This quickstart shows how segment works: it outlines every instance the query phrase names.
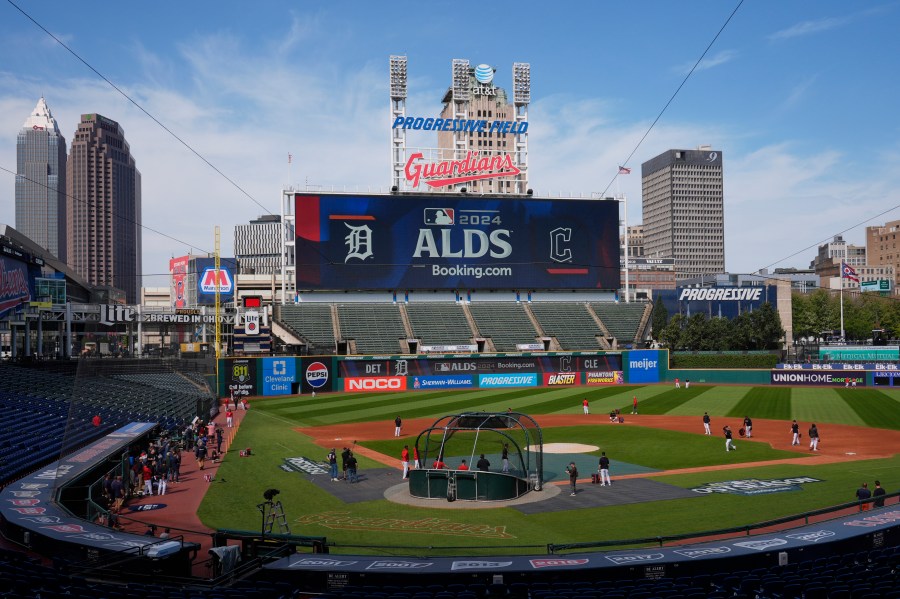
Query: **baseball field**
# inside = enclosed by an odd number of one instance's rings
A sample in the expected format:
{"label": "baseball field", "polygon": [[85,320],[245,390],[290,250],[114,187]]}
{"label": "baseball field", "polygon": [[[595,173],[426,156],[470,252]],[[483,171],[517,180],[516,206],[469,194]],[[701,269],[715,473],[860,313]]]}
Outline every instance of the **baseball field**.
{"label": "baseball field", "polygon": [[[198,512],[205,526],[259,531],[261,516],[256,507],[266,489],[278,488],[292,534],[327,537],[332,553],[370,553],[420,555],[541,553],[552,544],[618,540],[699,532],[761,522],[852,501],[859,484],[879,479],[890,494],[900,487],[900,391],[887,388],[798,388],[694,385],[690,389],[655,386],[585,387],[297,396],[254,400]],[[531,416],[541,425],[544,445],[544,490],[529,493],[531,501],[515,505],[437,500],[408,501],[400,469],[400,451],[441,416],[469,411],[505,412],[509,409]],[[329,474],[308,474],[295,464],[322,464],[331,447],[339,452],[350,447],[359,461],[360,482],[331,481]],[[444,456],[451,467],[484,452],[498,471],[501,437],[483,435],[479,438],[461,436]],[[611,458],[612,487],[589,484],[602,450]],[[579,470],[578,494],[570,497],[564,466],[575,461]],[[814,421],[822,438],[817,452],[810,451],[805,432]],[[726,452],[722,427],[727,423],[735,432],[736,451]],[[799,446],[791,446],[790,421],[797,418],[804,436]],[[753,438],[742,438],[737,434],[746,415],[753,419]],[[704,435],[701,417],[710,413],[712,435]],[[609,411],[619,409],[625,423],[610,423]],[[394,418],[403,418],[402,437],[394,437]],[[236,458],[238,448],[252,448],[250,458]],[[590,415],[582,414],[582,399],[589,399]],[[633,397],[638,399],[638,415],[631,415]]]}

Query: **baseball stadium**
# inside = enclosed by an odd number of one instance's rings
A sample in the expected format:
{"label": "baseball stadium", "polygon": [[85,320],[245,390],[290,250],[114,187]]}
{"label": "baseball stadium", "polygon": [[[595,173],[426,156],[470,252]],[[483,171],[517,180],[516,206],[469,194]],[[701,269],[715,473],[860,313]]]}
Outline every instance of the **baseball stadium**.
{"label": "baseball stadium", "polygon": [[[173,258],[171,310],[98,301],[85,284],[10,229],[4,232],[3,271],[27,283],[4,316],[14,358],[0,363],[0,565],[1,597],[275,598],[402,599],[733,597],[900,597],[900,389],[900,344],[806,341],[798,353],[790,281],[646,290],[630,282],[627,233],[621,249],[619,211],[624,198],[540,198],[529,188],[527,146],[530,65],[515,63],[513,100],[492,83],[493,69],[454,60],[454,77],[441,118],[406,116],[406,57],[391,57],[392,184],[387,194],[283,190],[281,295],[240,294],[240,264],[217,256],[179,271]],[[757,341],[741,350],[678,351],[668,348],[653,315],[664,308],[671,315],[741,322]],[[49,267],[55,267],[77,304],[33,301]],[[408,148],[406,130],[437,131],[438,148]],[[173,340],[177,355],[150,355],[137,349],[150,338]],[[494,150],[474,151],[469,144],[483,133],[501,141]],[[721,154],[699,149],[694,158],[721,170]],[[208,299],[200,308],[176,294],[187,287]],[[26,359],[30,355],[55,343],[60,359]]]}

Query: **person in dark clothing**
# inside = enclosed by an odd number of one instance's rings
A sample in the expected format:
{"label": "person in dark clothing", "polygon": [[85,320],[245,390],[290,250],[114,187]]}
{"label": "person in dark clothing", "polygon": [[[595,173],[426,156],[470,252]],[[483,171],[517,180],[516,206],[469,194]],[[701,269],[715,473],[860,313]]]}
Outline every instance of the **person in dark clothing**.
{"label": "person in dark clothing", "polygon": [[752,438],[752,421],[749,416],[745,416],[743,423],[743,427],[745,431],[746,438]]}
{"label": "person in dark clothing", "polygon": [[723,431],[725,436],[726,442],[726,452],[737,449],[733,443],[733,435],[729,425],[723,426]]}
{"label": "person in dark clothing", "polygon": [[875,487],[872,493],[874,500],[874,507],[878,508],[884,506],[886,491],[881,485],[879,480],[875,480]]}
{"label": "person in dark clothing", "polygon": [[568,473],[570,480],[570,487],[571,491],[570,496],[575,496],[577,491],[576,487],[578,475],[578,471],[576,466],[574,462],[570,462],[570,464],[566,468],[566,472]]}
{"label": "person in dark clothing", "polygon": [[350,449],[345,446],[341,454],[342,466],[342,479],[346,481],[348,478],[348,467],[347,463],[350,455]]}
{"label": "person in dark clothing", "polygon": [[502,454],[501,458],[502,462],[502,473],[509,473],[509,448],[508,443],[504,443],[502,450]]}
{"label": "person in dark clothing", "polygon": [[793,420],[791,425],[792,441],[791,445],[799,445],[800,443],[799,439],[800,437],[799,429],[799,425],[796,420]]}
{"label": "person in dark clothing", "polygon": [[861,501],[859,508],[860,512],[864,511],[868,511],[870,508],[870,504],[865,501],[871,498],[871,492],[868,488],[868,484],[864,482],[860,488],[856,492],[856,496],[857,500]]}
{"label": "person in dark clothing", "polygon": [[347,467],[349,476],[349,482],[352,483],[359,481],[357,470],[358,463],[355,457],[351,451],[348,457],[347,463]]}
{"label": "person in dark clothing", "polygon": [[705,435],[711,435],[710,426],[711,421],[710,417],[707,412],[705,412],[702,420],[703,420],[704,429],[705,431]]}
{"label": "person in dark clothing", "polygon": [[480,454],[480,458],[476,465],[477,469],[485,472],[489,471],[490,466],[490,462],[486,459],[484,454]]}
{"label": "person in dark clothing", "polygon": [[600,485],[603,486],[607,485],[611,486],[611,481],[609,471],[610,462],[605,452],[602,452],[599,462],[598,468],[600,476]]}
{"label": "person in dark clothing", "polygon": [[220,455],[222,451],[223,435],[223,428],[217,427],[215,431],[216,435],[217,450]]}

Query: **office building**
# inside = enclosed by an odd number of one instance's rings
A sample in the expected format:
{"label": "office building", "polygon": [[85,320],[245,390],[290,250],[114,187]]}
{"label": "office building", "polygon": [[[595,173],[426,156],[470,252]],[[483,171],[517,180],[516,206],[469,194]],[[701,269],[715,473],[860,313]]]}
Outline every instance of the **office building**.
{"label": "office building", "polygon": [[18,231],[62,261],[66,262],[66,142],[45,100],[42,96],[17,136],[17,171],[15,183],[15,226]]}
{"label": "office building", "polygon": [[240,273],[266,275],[281,273],[281,250],[282,228],[280,215],[263,215],[247,224],[236,225],[234,231],[234,244],[235,256],[238,261]]}
{"label": "office building", "polygon": [[643,244],[645,258],[671,258],[675,260],[676,279],[681,279],[724,272],[724,210],[722,153],[702,145],[698,150],[669,150],[642,164],[642,217],[644,231]]}
{"label": "office building", "polygon": [[867,256],[866,247],[848,244],[841,235],[835,235],[831,242],[818,246],[817,255],[811,262],[810,266],[820,278],[825,279],[839,276],[841,262],[845,262],[853,267],[860,267],[867,264]]}
{"label": "office building", "polygon": [[67,257],[71,267],[93,285],[114,287],[125,292],[126,304],[140,303],[142,268],[141,255],[142,241],[141,218],[141,176],[136,166],[123,130],[117,122],[97,114],[83,114],[72,141],[67,167]]}
{"label": "office building", "polygon": [[893,287],[896,291],[898,282],[896,278],[900,273],[900,253],[897,236],[900,231],[900,220],[888,222],[881,226],[872,226],[866,227],[866,239],[867,261],[870,266],[893,266],[894,278]]}

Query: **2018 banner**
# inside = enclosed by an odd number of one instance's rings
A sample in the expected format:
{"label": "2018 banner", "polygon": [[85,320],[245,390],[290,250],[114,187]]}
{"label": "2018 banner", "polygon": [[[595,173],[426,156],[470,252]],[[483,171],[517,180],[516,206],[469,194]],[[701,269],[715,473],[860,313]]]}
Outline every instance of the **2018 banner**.
{"label": "2018 banner", "polygon": [[390,195],[296,195],[295,199],[297,274],[297,289],[461,289],[516,288],[616,289],[620,286],[619,275],[618,203],[611,200],[538,199],[524,198],[500,199],[468,198],[457,195],[435,196]]}

